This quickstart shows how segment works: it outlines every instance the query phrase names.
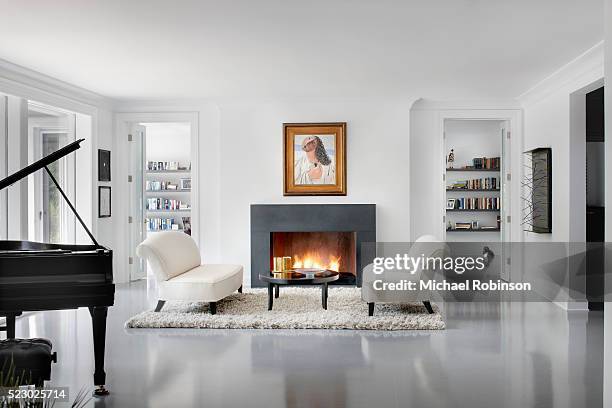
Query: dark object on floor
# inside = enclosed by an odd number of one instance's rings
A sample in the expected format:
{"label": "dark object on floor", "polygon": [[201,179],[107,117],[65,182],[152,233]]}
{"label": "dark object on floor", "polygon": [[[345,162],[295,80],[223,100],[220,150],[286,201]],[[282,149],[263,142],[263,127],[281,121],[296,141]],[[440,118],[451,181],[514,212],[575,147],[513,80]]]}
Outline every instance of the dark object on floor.
{"label": "dark object on floor", "polygon": [[279,285],[284,285],[289,286],[294,285],[298,286],[311,285],[321,285],[322,291],[322,305],[323,309],[327,310],[328,291],[328,283],[339,280],[339,273],[334,271],[322,269],[301,269],[297,268],[290,271],[277,273],[272,271],[268,274],[260,274],[259,277],[260,280],[268,283],[268,310],[272,310],[274,298],[279,298],[280,293],[279,289]]}
{"label": "dark object on floor", "polygon": [[8,385],[28,385],[33,384],[37,386],[43,386],[45,381],[50,380],[51,372],[51,362],[57,362],[57,354],[52,351],[52,344],[50,340],[39,338],[32,339],[9,339],[0,341],[0,372]]}
{"label": "dark object on floor", "polygon": [[50,183],[54,184],[68,206],[92,241],[94,245],[76,245],[44,243],[27,241],[12,241],[0,240],[0,269],[3,278],[0,282],[0,316],[6,316],[7,323],[5,327],[0,327],[0,331],[6,331],[8,338],[15,338],[15,317],[26,311],[38,311],[72,309],[83,307],[88,307],[91,316],[94,348],[94,383],[96,387],[95,395],[104,395],[108,393],[104,386],[106,379],[104,368],[104,359],[107,312],[108,306],[113,306],[115,288],[113,283],[112,260],[112,251],[99,244],[72,204],[49,168],[51,164],[77,150],[84,139],[80,139],[54,152],[1,180],[0,191],[39,170],[45,170]]}

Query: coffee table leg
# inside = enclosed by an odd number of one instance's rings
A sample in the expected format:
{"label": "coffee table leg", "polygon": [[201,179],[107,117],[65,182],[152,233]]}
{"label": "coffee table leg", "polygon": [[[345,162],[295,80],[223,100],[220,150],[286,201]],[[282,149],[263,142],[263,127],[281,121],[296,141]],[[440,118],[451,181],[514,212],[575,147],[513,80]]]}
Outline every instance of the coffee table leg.
{"label": "coffee table leg", "polygon": [[323,309],[327,310],[327,306],[328,290],[328,285],[327,283],[323,283],[322,286],[322,305]]}
{"label": "coffee table leg", "polygon": [[274,296],[275,298],[279,298],[279,293],[280,287],[279,285],[275,285],[275,291]]}
{"label": "coffee table leg", "polygon": [[268,309],[269,311],[272,310],[273,304],[273,291],[274,285],[273,283],[269,283],[268,286]]}

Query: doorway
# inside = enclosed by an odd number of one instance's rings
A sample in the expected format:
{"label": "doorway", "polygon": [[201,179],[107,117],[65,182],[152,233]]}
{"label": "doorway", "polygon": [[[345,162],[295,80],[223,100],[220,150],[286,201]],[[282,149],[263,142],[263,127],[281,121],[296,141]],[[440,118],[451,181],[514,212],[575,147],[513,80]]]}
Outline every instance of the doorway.
{"label": "doorway", "polygon": [[[128,183],[129,187],[128,214],[129,281],[149,278],[151,274],[145,262],[136,256],[136,247],[148,237],[163,231],[178,231],[192,236],[196,233],[191,212],[195,213],[196,199],[195,189],[192,189],[192,174],[195,175],[194,156],[194,125],[192,121],[165,121],[149,119],[145,121],[128,122],[129,133],[128,142]],[[149,288],[154,287],[155,279],[147,279]]]}
{"label": "doorway", "polygon": [[506,176],[511,173],[510,119],[488,118],[484,119],[459,117],[460,118],[445,118],[443,124],[445,160],[444,189],[445,195],[444,232],[445,242],[471,242],[482,243],[478,253],[468,254],[472,256],[481,256],[486,247],[496,255],[488,270],[493,271],[503,280],[510,281],[511,233],[509,222],[511,211],[511,178]]}

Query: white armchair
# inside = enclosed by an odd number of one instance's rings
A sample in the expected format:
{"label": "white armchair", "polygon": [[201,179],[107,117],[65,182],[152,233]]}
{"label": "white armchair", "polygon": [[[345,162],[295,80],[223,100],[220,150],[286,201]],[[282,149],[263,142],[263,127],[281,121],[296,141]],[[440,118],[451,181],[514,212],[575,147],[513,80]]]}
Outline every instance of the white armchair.
{"label": "white armchair", "polygon": [[239,265],[221,264],[212,264],[202,265],[199,251],[194,240],[188,235],[182,232],[174,231],[163,231],[151,235],[137,247],[137,256],[147,260],[155,276],[159,290],[159,299],[155,311],[159,312],[167,300],[210,302],[210,314],[216,314],[216,302],[237,291],[242,293],[243,267]]}
{"label": "white armchair", "polygon": [[[404,281],[413,281],[418,283],[424,276],[424,271],[421,267],[412,274],[402,270],[388,270],[381,276],[374,274],[373,269],[373,265],[369,264],[363,269],[362,296],[362,300],[368,303],[368,312],[370,316],[374,316],[375,306],[376,303],[403,303],[422,302],[426,309],[430,314],[435,312],[431,304],[432,294],[428,291],[376,291],[373,286],[373,282],[383,276],[385,282],[392,282],[396,283]],[[409,251],[409,256],[417,258],[422,255],[428,257],[439,257],[444,258],[448,250],[447,245],[443,242],[430,235],[425,235],[420,237],[414,242]]]}

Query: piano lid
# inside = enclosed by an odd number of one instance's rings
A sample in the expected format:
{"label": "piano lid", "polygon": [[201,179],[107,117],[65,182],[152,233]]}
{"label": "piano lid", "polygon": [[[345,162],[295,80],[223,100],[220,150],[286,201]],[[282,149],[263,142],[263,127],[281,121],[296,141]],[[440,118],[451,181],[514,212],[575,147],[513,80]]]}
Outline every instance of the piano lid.
{"label": "piano lid", "polygon": [[1,190],[9,186],[35,172],[56,161],[74,151],[80,148],[80,143],[86,139],[79,139],[56,151],[31,164],[0,181],[0,190]]}
{"label": "piano lid", "polygon": [[68,198],[55,178],[47,167],[50,164],[58,160],[72,152],[80,148],[80,143],[86,139],[79,139],[33,163],[2,180],[0,180],[0,190],[5,188],[26,177],[36,171],[44,168],[47,172],[48,176],[55,185],[59,192],[66,202],[71,210],[75,215],[80,224],[81,224],[90,238],[97,247],[101,247],[80,216],[73,205]]}

